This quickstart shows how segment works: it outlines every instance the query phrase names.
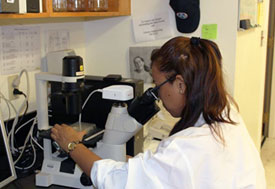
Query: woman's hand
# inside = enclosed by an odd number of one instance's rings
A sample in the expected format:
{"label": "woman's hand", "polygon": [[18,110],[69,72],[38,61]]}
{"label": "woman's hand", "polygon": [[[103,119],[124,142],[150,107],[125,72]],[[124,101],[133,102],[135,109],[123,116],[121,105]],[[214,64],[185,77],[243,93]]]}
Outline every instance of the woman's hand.
{"label": "woman's hand", "polygon": [[53,128],[50,130],[52,131],[51,134],[52,139],[56,141],[62,149],[68,152],[68,144],[71,142],[77,142],[82,141],[83,136],[87,133],[85,131],[79,132],[78,132],[71,127],[65,124],[59,125],[60,124],[55,124]]}

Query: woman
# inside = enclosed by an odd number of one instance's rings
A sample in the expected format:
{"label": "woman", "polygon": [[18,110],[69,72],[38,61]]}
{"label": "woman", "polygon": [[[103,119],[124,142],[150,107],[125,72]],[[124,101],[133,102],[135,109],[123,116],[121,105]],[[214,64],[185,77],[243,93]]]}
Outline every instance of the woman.
{"label": "woman", "polygon": [[[152,63],[152,76],[158,88],[158,94],[165,107],[172,116],[181,118],[179,122],[175,125],[168,138],[162,141],[154,154],[149,151],[129,159],[127,163],[110,160],[102,160],[94,154],[80,144],[70,153],[73,158],[87,174],[91,173],[91,177],[95,185],[99,188],[182,188],[190,189],[199,188],[221,189],[228,188],[266,188],[264,169],[259,154],[254,145],[239,114],[231,104],[235,104],[233,100],[226,92],[223,81],[220,51],[215,43],[207,40],[196,38],[177,37],[170,40],[159,49],[154,51],[151,57]],[[73,140],[81,140],[82,133],[78,133],[66,126],[56,125],[52,130],[52,137],[66,150],[66,145]]]}
{"label": "woman", "polygon": [[134,65],[135,69],[134,69],[132,77],[136,79],[140,79],[144,81],[144,83],[152,83],[152,78],[150,74],[150,67],[146,65],[144,59],[142,57],[138,56],[136,56],[133,60]]}

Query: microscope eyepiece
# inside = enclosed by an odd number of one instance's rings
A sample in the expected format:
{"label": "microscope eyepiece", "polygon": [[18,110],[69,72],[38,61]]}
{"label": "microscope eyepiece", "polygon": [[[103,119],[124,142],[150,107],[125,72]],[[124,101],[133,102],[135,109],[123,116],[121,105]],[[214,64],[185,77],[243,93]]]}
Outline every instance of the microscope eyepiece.
{"label": "microscope eyepiece", "polygon": [[136,119],[139,123],[143,125],[157,113],[160,109],[155,102],[158,98],[156,94],[155,93],[154,88],[149,88],[144,92],[142,96],[135,98],[128,107],[128,111],[129,115]]}

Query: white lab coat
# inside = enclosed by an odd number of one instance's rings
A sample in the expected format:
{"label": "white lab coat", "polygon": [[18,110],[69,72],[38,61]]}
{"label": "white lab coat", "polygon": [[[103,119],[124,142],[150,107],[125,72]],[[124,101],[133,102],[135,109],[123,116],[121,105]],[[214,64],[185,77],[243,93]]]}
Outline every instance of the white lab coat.
{"label": "white lab coat", "polygon": [[259,154],[253,143],[241,118],[237,112],[231,110],[231,118],[237,122],[237,125],[225,124],[219,124],[223,131],[223,135],[226,143],[223,145],[214,138],[210,130],[208,125],[204,123],[202,116],[194,126],[179,132],[162,141],[159,145],[155,153],[148,151],[133,158],[129,159],[128,163],[109,160],[102,160],[95,162],[91,172],[91,178],[95,186],[99,189],[127,188],[132,189],[136,188],[141,189],[170,189],[174,188],[189,189],[233,189],[237,188],[254,189],[259,189],[266,188],[265,173]]}

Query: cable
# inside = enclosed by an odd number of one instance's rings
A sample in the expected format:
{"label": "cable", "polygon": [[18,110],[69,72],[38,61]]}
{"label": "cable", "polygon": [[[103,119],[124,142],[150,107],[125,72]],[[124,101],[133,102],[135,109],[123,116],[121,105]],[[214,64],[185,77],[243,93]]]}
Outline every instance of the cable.
{"label": "cable", "polygon": [[[15,128],[19,126],[20,126],[20,125],[24,118],[27,112],[29,106],[28,105],[28,100],[25,100],[26,104],[26,107],[24,112],[17,124],[16,124]],[[16,146],[18,146],[16,143],[16,138],[14,138],[14,143],[15,141]],[[26,99],[26,96],[23,92],[22,94],[22,96],[23,94]],[[14,134],[18,133],[16,132],[16,130]]]}
{"label": "cable", "polygon": [[13,88],[18,88],[20,84],[20,80],[23,74],[24,73],[25,73],[27,82],[27,93],[26,95],[28,99],[29,97],[29,91],[30,93],[29,86],[29,78],[28,73],[26,69],[22,69],[20,73],[19,74],[16,79],[15,78],[12,84]]}
{"label": "cable", "polygon": [[27,145],[27,143],[32,134],[35,123],[36,125],[36,120],[38,119],[34,119],[33,123],[27,136],[25,140],[23,148],[18,158],[14,161],[14,165],[17,165],[15,164],[19,161],[23,154]]}
{"label": "cable", "polygon": [[31,119],[26,122],[16,129],[15,133],[16,135],[18,131],[30,122],[35,120],[37,118],[35,117]]}
{"label": "cable", "polygon": [[25,103],[27,100],[26,98],[25,98],[23,103],[21,105],[18,112],[17,113],[15,119],[14,119],[12,127],[10,132],[9,133],[8,139],[10,136],[11,138],[11,142],[10,140],[11,144],[11,151],[13,155],[15,153],[14,140],[14,131],[16,126],[18,122],[20,112],[23,110]]}
{"label": "cable", "polygon": [[[27,93],[26,93],[24,101],[19,108],[19,110],[16,114],[16,116],[13,122],[13,124],[10,132],[9,133],[8,138],[11,138],[10,141],[11,150],[12,154],[15,154],[16,148],[15,150],[14,143],[14,132],[16,125],[17,125],[19,116],[22,111],[26,102],[26,105],[28,100],[30,90],[29,89],[29,78],[28,73],[26,69],[23,69],[20,73],[18,77],[13,81],[13,87],[17,89],[20,83],[20,79],[23,73],[25,73],[27,81]],[[16,89],[15,92],[18,92]]]}
{"label": "cable", "polygon": [[[11,112],[10,107],[8,101],[0,91],[0,100],[2,98],[5,102],[8,108],[8,121],[11,115]],[[7,128],[6,127],[6,129],[7,129]]]}
{"label": "cable", "polygon": [[35,143],[41,150],[45,150],[44,149],[33,137],[32,135],[31,138]]}
{"label": "cable", "polygon": [[11,114],[10,106],[11,106],[15,113],[16,115],[17,113],[17,111],[15,107],[11,102],[12,101],[8,100],[0,91],[0,98],[2,98],[5,102],[8,108],[9,113],[8,117],[7,121],[8,120],[6,124],[6,129],[7,133],[9,133],[8,128],[8,121],[10,120]]}
{"label": "cable", "polygon": [[[15,113],[15,114],[19,114],[18,113],[15,107],[11,102],[12,101],[8,100],[0,91],[1,98],[4,99],[4,100],[6,103],[8,107],[9,111],[8,122],[10,120],[11,113],[10,108],[10,106],[11,106]],[[8,123],[7,121],[6,125],[6,129],[8,137],[8,144],[11,144],[11,138],[10,140],[12,130],[12,128],[10,132],[8,128]]]}
{"label": "cable", "polygon": [[19,94],[24,96],[25,97],[26,107],[24,112],[17,124],[17,125],[21,125],[20,124],[24,118],[28,110],[29,105],[27,97],[23,92],[18,90],[19,89],[14,89],[13,93],[15,94]]}
{"label": "cable", "polygon": [[[15,164],[14,162],[15,168],[22,170],[24,170],[32,168],[36,161],[36,151],[32,142],[32,140],[30,140],[31,145],[33,152],[33,157],[34,155],[33,160],[31,164],[32,165],[30,165],[26,167],[22,167],[24,168],[15,165],[16,163]],[[31,132],[31,136],[33,131],[33,126],[30,131]],[[24,150],[25,149],[23,149],[21,154],[19,155],[23,154]],[[22,157],[20,155],[20,158],[18,160]]]}
{"label": "cable", "polygon": [[[21,171],[31,169],[35,164],[37,158],[37,154],[36,149],[33,143],[34,141],[36,145],[43,150],[44,150],[42,146],[33,138],[33,132],[34,126],[37,122],[37,116],[32,119],[31,119],[33,122],[32,126],[26,139],[25,144],[22,151],[21,152],[20,156],[17,159],[14,163],[16,169],[23,170]],[[32,162],[31,164],[27,166],[22,166],[24,167],[16,165],[17,164],[24,153],[26,148],[26,143],[27,145],[26,141],[28,142],[29,140],[30,138],[31,149],[32,147],[33,157]],[[28,122],[24,123],[25,124],[29,123],[31,121],[29,120]],[[21,125],[20,127],[21,129],[23,125]]]}
{"label": "cable", "polygon": [[11,114],[10,113],[10,105],[16,114],[17,112],[15,107],[11,102],[11,101],[4,96],[3,93],[0,92],[0,98],[2,98],[6,103],[8,107],[9,111],[9,115],[8,119],[10,119]]}
{"label": "cable", "polygon": [[92,91],[88,96],[82,106],[82,109],[80,114],[79,115],[79,128],[81,132],[82,130],[81,120],[82,116],[82,112],[85,107],[86,104],[92,95],[97,92],[101,92],[104,90],[100,89],[99,89]]}
{"label": "cable", "polygon": [[[15,155],[15,152],[20,152],[20,154],[14,162],[13,161],[14,165],[17,169],[24,170],[29,169],[33,167],[36,161],[37,157],[36,150],[34,144],[35,143],[39,148],[43,149],[39,143],[37,142],[33,136],[33,131],[37,120],[36,117],[28,121],[15,130],[16,126],[20,124],[24,118],[28,110],[29,104],[28,105],[29,92],[30,94],[29,85],[29,79],[27,70],[23,69],[20,73],[19,75],[13,82],[14,92],[13,90],[14,95],[22,95],[25,97],[24,100],[18,110],[18,112],[10,100],[6,99],[4,95],[0,92],[0,98],[4,99],[5,102],[8,108],[8,121],[10,120],[11,114],[11,106],[14,111],[16,115],[13,121],[12,127],[11,128],[9,132],[8,128],[8,124],[6,122],[6,127],[8,135],[8,142],[10,145],[12,154]],[[14,145],[15,139],[14,135],[21,129],[30,122],[33,121],[33,123],[26,138],[25,139],[23,147],[16,149]],[[17,165],[25,152],[29,153],[31,151],[27,150],[26,152],[27,145],[29,141],[33,152],[33,159],[31,164],[26,167],[26,166],[21,167]],[[26,94],[18,89],[20,83],[20,79],[23,74],[24,73],[26,74],[27,84],[27,90]],[[19,121],[18,121],[20,114],[23,110],[25,108],[24,112],[22,116]],[[22,164],[23,161],[22,160],[20,164]],[[29,160],[25,160],[25,162],[27,161]]]}

